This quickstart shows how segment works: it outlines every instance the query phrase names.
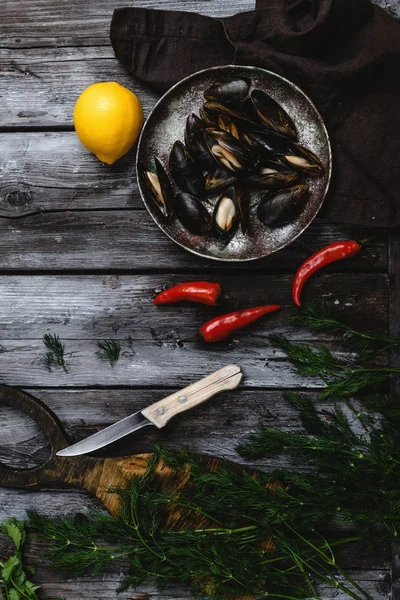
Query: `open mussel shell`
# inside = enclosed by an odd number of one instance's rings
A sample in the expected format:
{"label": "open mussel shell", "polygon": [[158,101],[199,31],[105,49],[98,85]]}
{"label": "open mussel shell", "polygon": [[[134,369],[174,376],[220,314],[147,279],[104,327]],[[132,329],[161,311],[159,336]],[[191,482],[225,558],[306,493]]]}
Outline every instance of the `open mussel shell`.
{"label": "open mussel shell", "polygon": [[311,151],[297,143],[291,140],[285,135],[272,131],[260,131],[254,130],[246,133],[247,144],[251,143],[253,146],[253,152],[258,151],[259,155],[269,159],[276,160],[276,158],[284,162],[293,169],[312,175],[317,175],[323,173],[323,167],[321,162],[317,156]]}
{"label": "open mussel shell", "polygon": [[185,132],[184,136],[186,147],[193,161],[198,161],[205,167],[212,165],[214,162],[204,138],[204,124],[200,118],[196,114],[192,114],[187,117]]}
{"label": "open mussel shell", "polygon": [[204,178],[203,174],[189,154],[188,150],[182,142],[178,140],[174,144],[169,159],[169,170],[177,186],[183,191],[198,197],[202,197],[206,195]]}
{"label": "open mussel shell", "polygon": [[202,122],[206,128],[213,128],[217,127],[217,125],[218,113],[210,111],[208,111],[204,107],[199,110],[199,115]]}
{"label": "open mussel shell", "polygon": [[228,187],[233,184],[236,180],[236,176],[232,172],[222,168],[223,167],[216,166],[216,168],[208,172],[205,176],[205,183],[206,189],[209,194]]}
{"label": "open mussel shell", "polygon": [[204,92],[204,96],[207,100],[225,103],[240,102],[245,99],[249,91],[249,82],[244,79],[227,79],[225,80],[216,81]]}
{"label": "open mussel shell", "polygon": [[309,196],[309,186],[306,184],[299,184],[295,186],[281,190],[274,194],[268,194],[259,204],[257,210],[257,215],[261,223],[268,226],[277,226],[282,225],[292,220],[297,217],[303,208]]}
{"label": "open mussel shell", "polygon": [[233,172],[242,172],[249,164],[251,159],[249,154],[244,145],[232,135],[226,132],[219,130],[208,128],[205,131],[205,140],[212,155],[222,168],[226,169]]}
{"label": "open mussel shell", "polygon": [[239,139],[240,135],[239,133],[239,129],[235,121],[230,116],[226,114],[221,113],[218,115],[217,124],[218,128],[221,130],[231,134],[231,135],[237,139]]}
{"label": "open mussel shell", "polygon": [[246,178],[244,182],[246,186],[256,190],[263,190],[267,189],[272,190],[277,190],[287,186],[291,185],[297,181],[299,177],[298,173],[285,164],[277,161],[269,160],[261,163],[258,167],[256,171]]}
{"label": "open mussel shell", "polygon": [[154,161],[154,169],[152,170],[142,165],[139,166],[138,172],[143,191],[146,196],[156,207],[163,219],[168,219],[172,217],[174,206],[174,192],[169,178],[164,168],[159,159],[155,156]]}
{"label": "open mussel shell", "polygon": [[250,126],[251,122],[247,115],[243,112],[241,108],[226,105],[221,102],[217,102],[207,101],[203,106],[203,111],[208,117],[212,121],[216,122],[218,119],[218,117],[221,113],[242,122],[248,126]]}
{"label": "open mussel shell", "polygon": [[236,196],[235,187],[231,186],[220,195],[214,210],[212,218],[212,229],[215,236],[223,241],[228,242],[233,236],[239,227],[240,219],[239,211]]}
{"label": "open mussel shell", "polygon": [[320,160],[313,152],[297,143],[291,143],[288,148],[287,151],[283,157],[286,163],[295,169],[310,175],[320,175],[325,170]]}
{"label": "open mussel shell", "polygon": [[175,212],[178,219],[187,230],[196,235],[206,235],[210,233],[211,229],[211,216],[200,200],[195,196],[186,192],[179,192],[175,198]]}
{"label": "open mussel shell", "polygon": [[295,125],[291,118],[279,103],[267,94],[261,90],[255,89],[245,101],[243,105],[244,110],[249,119],[277,132],[285,135],[297,141],[297,134]]}

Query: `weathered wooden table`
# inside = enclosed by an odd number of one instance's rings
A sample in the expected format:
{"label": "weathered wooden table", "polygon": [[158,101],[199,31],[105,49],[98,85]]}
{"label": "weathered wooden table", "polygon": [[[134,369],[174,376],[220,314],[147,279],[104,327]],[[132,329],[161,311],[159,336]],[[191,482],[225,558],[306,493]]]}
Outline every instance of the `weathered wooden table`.
{"label": "weathered wooden table", "polygon": [[[124,4],[121,0],[3,0],[0,18],[0,306],[0,376],[3,383],[29,390],[55,411],[75,441],[162,397],[168,389],[177,389],[230,362],[238,362],[246,373],[242,389],[217,399],[172,423],[165,431],[149,431],[119,446],[120,452],[132,453],[150,450],[155,440],[172,449],[184,448],[240,461],[233,447],[260,422],[296,429],[299,421],[283,400],[283,391],[300,386],[300,381],[282,355],[273,353],[266,336],[273,330],[300,336],[289,328],[287,317],[293,310],[289,291],[293,273],[303,258],[335,238],[366,237],[369,231],[316,221],[299,240],[273,257],[250,264],[227,265],[204,261],[180,249],[162,234],[145,211],[137,191],[133,150],[112,168],[103,165],[80,145],[71,125],[74,101],[85,87],[100,80],[116,80],[139,94],[147,115],[157,99],[122,70],[109,44],[109,26],[113,9]],[[358,259],[341,263],[319,275],[307,288],[306,297],[325,296],[356,325],[399,330],[398,276],[399,250],[395,235],[382,235],[369,244]],[[156,288],[193,277],[217,279],[246,306],[271,301],[283,304],[283,312],[242,334],[221,349],[203,349],[193,344],[177,345],[177,339],[190,336],[199,324],[210,318],[210,309],[192,306],[157,309],[151,304]],[[111,599],[123,574],[121,564],[103,576],[67,580],[53,574],[41,554],[42,548],[36,541],[28,546],[27,558],[38,566],[37,579],[47,597]],[[0,409],[0,459],[17,466],[40,463],[48,450],[44,437],[37,428],[14,411]],[[81,491],[48,489],[35,493],[0,489],[0,520],[9,516],[23,517],[29,507],[53,515],[84,510],[96,502]],[[344,558],[352,575],[378,600],[399,585],[389,571],[398,569],[395,552],[386,547],[369,554],[362,548],[352,547]],[[226,15],[253,8],[254,0],[131,0],[125,4],[200,11],[212,15]],[[45,370],[42,337],[45,332],[57,333],[65,343],[70,372]],[[122,346],[122,357],[113,369],[95,357],[96,341],[105,338],[118,339]],[[137,591],[150,593],[155,598],[188,598],[187,590],[174,586],[159,594],[150,586]],[[400,0],[380,3],[400,16]],[[4,537],[0,537],[0,560],[10,548]],[[272,461],[266,460],[253,464],[259,468],[268,468]],[[322,593],[327,598],[338,594],[328,589]],[[311,389],[319,384],[311,380],[306,383]]]}

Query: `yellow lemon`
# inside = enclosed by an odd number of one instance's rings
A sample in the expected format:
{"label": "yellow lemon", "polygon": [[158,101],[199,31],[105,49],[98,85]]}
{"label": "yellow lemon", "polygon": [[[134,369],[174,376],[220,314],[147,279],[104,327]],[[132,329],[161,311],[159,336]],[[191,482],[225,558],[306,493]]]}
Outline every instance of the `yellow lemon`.
{"label": "yellow lemon", "polygon": [[110,165],[127,153],[137,140],[143,124],[143,109],[140,101],[135,94],[123,86],[115,82],[101,82],[89,86],[82,93],[76,103],[74,110],[74,124],[77,135],[84,146],[96,155],[99,160]]}

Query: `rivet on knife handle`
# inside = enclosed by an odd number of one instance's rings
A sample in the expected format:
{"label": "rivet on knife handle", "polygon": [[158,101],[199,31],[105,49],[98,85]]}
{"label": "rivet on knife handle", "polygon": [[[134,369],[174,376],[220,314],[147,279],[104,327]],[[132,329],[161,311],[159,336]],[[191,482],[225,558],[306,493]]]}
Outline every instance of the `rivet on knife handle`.
{"label": "rivet on knife handle", "polygon": [[239,366],[235,365],[229,365],[206,377],[144,409],[141,413],[158,428],[163,428],[171,418],[181,413],[197,406],[219,393],[228,390],[235,389],[239,384],[243,376],[243,374]]}

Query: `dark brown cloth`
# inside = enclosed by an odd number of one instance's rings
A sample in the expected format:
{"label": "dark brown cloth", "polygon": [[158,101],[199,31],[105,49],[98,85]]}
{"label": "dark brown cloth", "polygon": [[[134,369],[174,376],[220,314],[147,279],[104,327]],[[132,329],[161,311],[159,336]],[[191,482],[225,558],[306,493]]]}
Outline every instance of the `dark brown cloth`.
{"label": "dark brown cloth", "polygon": [[328,199],[321,215],[330,220],[363,225],[391,226],[400,224],[400,22],[367,0],[258,0],[256,10],[218,19],[191,13],[135,8],[122,8],[114,11],[111,26],[111,41],[117,58],[132,75],[160,93],[191,73],[213,66],[227,64],[255,65],[273,71],[293,81],[313,100],[325,120],[332,142],[334,161],[334,175]]}

